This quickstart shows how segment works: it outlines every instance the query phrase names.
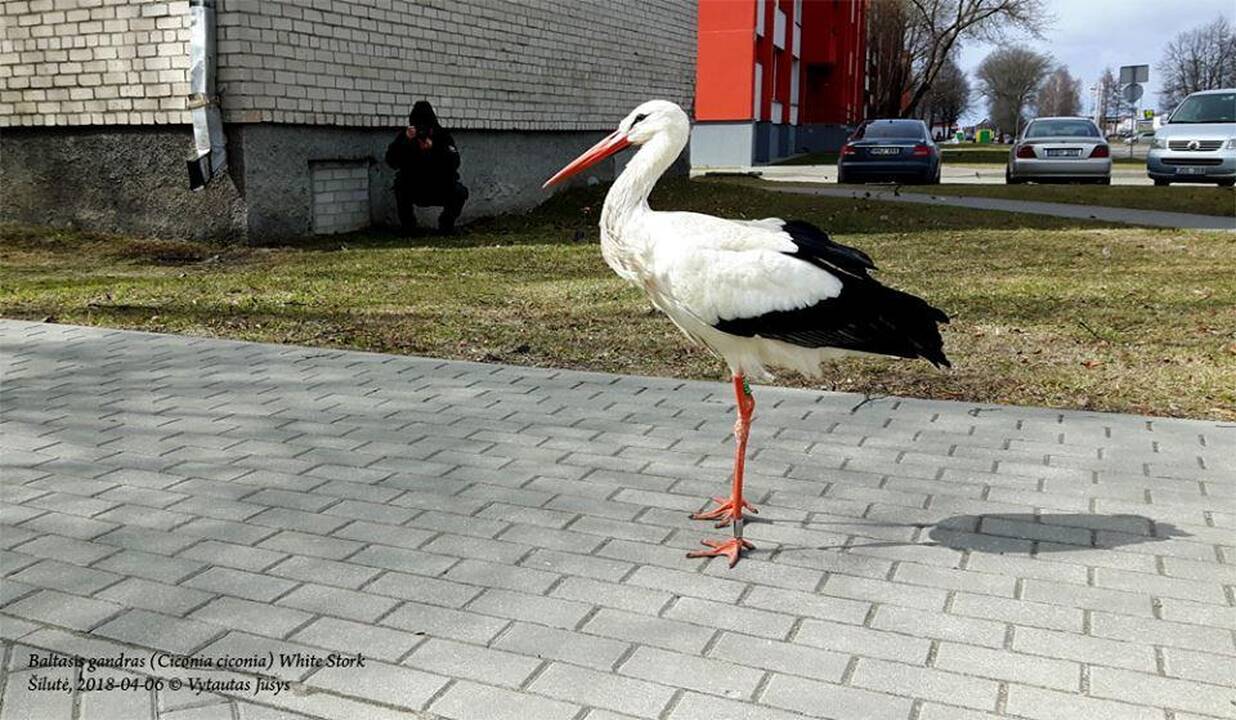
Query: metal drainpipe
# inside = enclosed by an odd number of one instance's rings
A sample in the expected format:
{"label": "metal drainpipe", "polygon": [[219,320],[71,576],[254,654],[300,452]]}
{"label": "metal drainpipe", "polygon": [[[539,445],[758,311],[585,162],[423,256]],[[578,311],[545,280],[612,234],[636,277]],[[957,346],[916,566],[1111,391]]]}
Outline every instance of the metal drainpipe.
{"label": "metal drainpipe", "polygon": [[226,165],[226,142],[215,84],[216,63],[215,44],[215,0],[190,0],[191,33],[188,107],[192,114],[195,144],[195,153],[187,160],[190,190],[197,191],[203,189]]}

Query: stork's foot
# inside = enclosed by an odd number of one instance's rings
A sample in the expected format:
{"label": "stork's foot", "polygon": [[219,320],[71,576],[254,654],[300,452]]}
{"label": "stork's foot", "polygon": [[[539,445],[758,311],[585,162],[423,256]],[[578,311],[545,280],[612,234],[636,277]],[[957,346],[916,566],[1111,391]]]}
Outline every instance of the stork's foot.
{"label": "stork's foot", "polygon": [[744,550],[754,549],[754,545],[744,539],[735,537],[724,541],[714,540],[702,540],[701,543],[710,549],[693,551],[687,554],[687,558],[715,557],[722,556],[727,557],[729,567],[734,567],[739,560]]}
{"label": "stork's foot", "polygon": [[743,510],[747,510],[754,514],[758,514],[758,510],[744,499],[736,502],[734,497],[727,499],[713,497],[713,501],[719,505],[711,510],[695,513],[690,516],[692,520],[702,520],[717,521],[715,527],[720,528],[731,525],[735,521],[743,518]]}

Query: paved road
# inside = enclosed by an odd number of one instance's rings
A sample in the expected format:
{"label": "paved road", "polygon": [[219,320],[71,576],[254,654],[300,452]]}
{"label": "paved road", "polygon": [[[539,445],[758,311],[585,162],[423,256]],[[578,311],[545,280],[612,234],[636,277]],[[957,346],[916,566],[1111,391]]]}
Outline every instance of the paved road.
{"label": "paved road", "polygon": [[[712,169],[707,172],[759,173],[762,178],[770,181],[836,183],[836,165],[823,165],[813,166],[771,165]],[[942,182],[946,184],[988,184],[1005,185],[1003,165],[968,165],[945,163],[942,168]],[[1130,168],[1116,166],[1111,179],[1114,185],[1153,185],[1142,167]],[[692,176],[705,174],[701,171]]]}
{"label": "paved road", "polygon": [[[727,385],[492,365],[0,321],[0,442],[3,479],[0,634],[6,641],[3,718],[399,718],[422,717],[602,720],[627,717],[876,720],[944,720],[1098,718],[1181,720],[1234,717],[1236,566],[1236,425],[1220,423],[930,401],[758,388],[751,485],[763,522],[748,525],[760,551],[733,570],[682,555],[710,530],[684,516],[725,481],[731,406]],[[106,658],[151,659],[154,650],[206,661],[365,653],[364,669],[288,665],[269,672],[291,686],[277,694],[239,689],[86,692],[32,691],[29,683],[77,677],[77,668],[29,669],[29,657],[54,651]],[[129,669],[109,671],[114,682],[199,677],[254,683],[254,669]]]}
{"label": "paved road", "polygon": [[826,186],[806,187],[799,185],[781,185],[773,183],[766,186],[770,190],[787,193],[959,207],[981,210],[1025,213],[1157,227],[1236,231],[1236,217],[1224,217],[1196,214],[1060,203],[932,194],[928,192],[894,190],[888,187],[872,186],[857,188],[846,186]]}

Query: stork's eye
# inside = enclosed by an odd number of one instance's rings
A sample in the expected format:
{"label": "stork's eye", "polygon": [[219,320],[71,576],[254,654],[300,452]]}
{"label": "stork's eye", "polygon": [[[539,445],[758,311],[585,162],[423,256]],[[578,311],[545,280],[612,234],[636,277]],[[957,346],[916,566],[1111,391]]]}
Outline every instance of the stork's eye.
{"label": "stork's eye", "polygon": [[632,123],[632,128],[636,124],[647,118],[647,114],[638,114],[634,119]]}

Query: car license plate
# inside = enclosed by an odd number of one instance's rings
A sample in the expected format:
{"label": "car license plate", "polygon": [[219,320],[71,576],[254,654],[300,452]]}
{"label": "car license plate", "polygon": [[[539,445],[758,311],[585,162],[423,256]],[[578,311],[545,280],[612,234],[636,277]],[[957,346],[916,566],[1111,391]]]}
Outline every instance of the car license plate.
{"label": "car license plate", "polygon": [[1045,157],[1079,157],[1081,152],[1080,149],[1075,149],[1067,148],[1063,149],[1057,148],[1052,149],[1045,149]]}
{"label": "car license plate", "polygon": [[887,156],[900,154],[900,148],[896,147],[872,147],[869,152],[873,155],[882,155]]}
{"label": "car license plate", "polygon": [[1184,175],[1204,175],[1206,171],[1205,167],[1189,166],[1176,167],[1176,173]]}

